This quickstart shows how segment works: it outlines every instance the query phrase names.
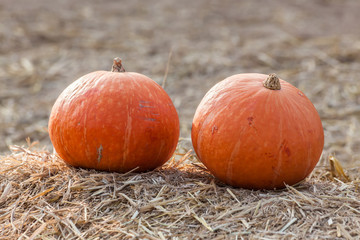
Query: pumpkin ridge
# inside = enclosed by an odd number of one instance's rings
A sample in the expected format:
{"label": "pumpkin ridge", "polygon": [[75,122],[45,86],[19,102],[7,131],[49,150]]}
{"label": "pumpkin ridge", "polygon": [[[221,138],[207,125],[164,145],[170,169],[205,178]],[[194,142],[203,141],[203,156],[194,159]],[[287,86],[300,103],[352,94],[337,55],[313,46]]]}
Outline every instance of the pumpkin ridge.
{"label": "pumpkin ridge", "polygon": [[234,144],[234,149],[232,151],[230,155],[230,158],[226,166],[228,168],[224,171],[226,171],[226,181],[228,182],[232,182],[233,170],[232,170],[235,157],[238,153],[241,147],[241,142],[239,139],[235,145]]}
{"label": "pumpkin ridge", "polygon": [[[281,175],[280,173],[282,170],[282,160],[281,147],[276,154],[276,158],[278,159],[277,163],[272,170],[274,174],[273,173],[273,177],[271,181],[271,185],[274,186],[275,186],[278,179]],[[279,119],[278,126],[279,142],[278,146],[280,146],[281,142],[283,142],[283,118],[281,117],[277,118]],[[278,103],[275,104],[278,106]],[[276,100],[278,100],[277,98]]]}
{"label": "pumpkin ridge", "polygon": [[[302,139],[303,137],[303,142],[308,144],[307,161],[306,174],[304,177],[306,177],[311,171],[315,166],[311,166],[313,165],[311,161],[308,160],[311,156],[311,152],[314,151],[313,148],[312,144],[308,141],[306,141],[306,134],[305,130],[308,130],[302,127],[300,128]],[[291,105],[298,109],[297,111],[301,113],[303,119],[307,119],[306,123],[307,123],[308,126],[312,126],[312,122],[309,122],[307,117],[308,115],[307,113],[302,110],[304,110],[303,106],[299,104],[299,101],[295,101],[295,99],[288,97],[287,96],[287,101],[293,104]],[[306,108],[308,112],[312,110],[318,111],[316,109],[309,99],[305,102],[310,102],[309,105],[310,106]],[[313,109],[309,109],[309,108],[311,105]],[[320,154],[319,158],[321,156],[321,152]],[[321,126],[322,128],[322,123]]]}
{"label": "pumpkin ridge", "polygon": [[[282,108],[282,117],[280,117],[280,128],[279,130],[280,134],[279,141],[278,145],[279,147],[277,155],[279,160],[278,163],[281,165],[276,167],[278,172],[284,171],[284,167],[286,172],[287,165],[291,165],[293,161],[294,161],[292,156],[290,159],[288,155],[289,160],[288,158],[288,163],[284,165],[283,154],[284,151],[293,151],[295,150],[291,148],[289,149],[287,145],[288,140],[287,135],[283,136],[284,131],[283,126],[287,124],[283,122],[284,120],[283,114],[284,115],[293,115],[290,113],[296,110],[290,110],[290,109],[295,107],[297,112],[301,113],[302,117],[300,118],[302,119],[305,117],[301,110],[298,106],[299,106],[298,102],[293,100],[293,99],[286,94],[283,94],[282,98],[281,100],[282,104],[276,104]],[[301,129],[299,133],[301,140],[302,138],[302,142],[305,142],[304,139],[303,131]],[[288,88],[287,91],[293,91],[293,88]],[[289,119],[290,122],[296,122],[296,119],[292,119],[294,120],[292,121]],[[274,181],[273,185],[277,185],[276,181]],[[286,179],[286,180],[289,184],[290,179]],[[275,178],[278,179],[279,175]],[[309,150],[308,153],[309,155]]]}

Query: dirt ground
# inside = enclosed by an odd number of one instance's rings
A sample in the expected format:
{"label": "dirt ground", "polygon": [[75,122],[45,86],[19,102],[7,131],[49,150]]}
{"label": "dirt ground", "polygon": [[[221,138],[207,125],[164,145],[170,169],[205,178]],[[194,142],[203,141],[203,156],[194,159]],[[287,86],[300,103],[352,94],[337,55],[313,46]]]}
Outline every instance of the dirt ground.
{"label": "dirt ground", "polygon": [[161,83],[163,79],[170,52],[172,53],[166,89],[178,110],[181,123],[181,137],[190,137],[191,120],[196,108],[203,96],[215,83],[233,74],[249,72],[270,73],[274,72],[303,91],[315,105],[322,119],[325,132],[325,146],[323,158],[333,153],[343,162],[354,164],[360,159],[360,32],[359,24],[360,0],[270,1],[235,0],[217,1],[167,1],[163,0],[135,1],[51,1],[1,0],[0,5],[0,153],[6,153],[10,144],[24,144],[27,137],[40,142],[39,146],[51,149],[51,144],[46,130],[49,113],[56,98],[67,85],[88,72],[110,69],[114,56],[122,57],[126,70],[142,73]]}

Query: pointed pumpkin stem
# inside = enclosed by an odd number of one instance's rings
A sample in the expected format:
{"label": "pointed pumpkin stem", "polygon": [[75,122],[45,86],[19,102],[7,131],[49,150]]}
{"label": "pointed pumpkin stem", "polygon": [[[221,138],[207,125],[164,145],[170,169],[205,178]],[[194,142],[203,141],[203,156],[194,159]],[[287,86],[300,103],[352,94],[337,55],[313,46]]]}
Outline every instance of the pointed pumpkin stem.
{"label": "pointed pumpkin stem", "polygon": [[125,70],[123,66],[122,67],[122,62],[120,58],[119,57],[115,57],[117,58],[114,58],[112,68],[112,70],[110,71],[115,72],[125,72]]}
{"label": "pointed pumpkin stem", "polygon": [[271,90],[280,90],[281,88],[280,82],[279,79],[275,73],[273,73],[269,75],[267,79],[263,81],[263,86]]}

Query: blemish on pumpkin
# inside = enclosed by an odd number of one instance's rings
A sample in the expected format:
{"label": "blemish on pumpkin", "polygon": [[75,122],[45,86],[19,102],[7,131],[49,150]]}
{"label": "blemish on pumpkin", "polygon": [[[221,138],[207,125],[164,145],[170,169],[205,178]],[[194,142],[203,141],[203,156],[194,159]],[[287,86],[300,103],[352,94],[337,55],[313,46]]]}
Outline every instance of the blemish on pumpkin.
{"label": "blemish on pumpkin", "polygon": [[288,157],[291,155],[291,152],[289,148],[287,147],[286,146],[284,150]]}
{"label": "blemish on pumpkin", "polygon": [[253,117],[249,117],[247,118],[249,126],[252,126],[254,118]]}
{"label": "blemish on pumpkin", "polygon": [[103,147],[101,144],[99,148],[97,148],[98,159],[97,157],[97,160],[99,164],[102,158],[102,153]]}
{"label": "blemish on pumpkin", "polygon": [[153,133],[155,132],[154,131],[152,127],[147,127],[149,128],[145,129],[146,136],[148,136],[151,142],[152,141],[157,141],[158,139],[157,135]]}
{"label": "blemish on pumpkin", "polygon": [[153,118],[145,118],[145,120],[150,121],[157,121],[157,119]]}
{"label": "blemish on pumpkin", "polygon": [[291,151],[290,150],[287,146],[287,143],[285,139],[281,144],[280,146],[280,150],[284,152],[285,152],[288,157],[291,155]]}
{"label": "blemish on pumpkin", "polygon": [[144,104],[139,103],[139,107],[144,108],[154,108],[154,106],[142,105]]}
{"label": "blemish on pumpkin", "polygon": [[275,159],[275,155],[272,153],[269,152],[265,153],[265,156],[269,158],[270,159]]}
{"label": "blemish on pumpkin", "polygon": [[303,96],[305,95],[301,92],[299,91],[298,91],[298,95]]}
{"label": "blemish on pumpkin", "polygon": [[275,166],[270,167],[272,168],[274,174],[278,176],[280,176],[280,174],[278,170]]}
{"label": "blemish on pumpkin", "polygon": [[215,124],[212,128],[212,134],[216,133],[218,130],[217,126]]}

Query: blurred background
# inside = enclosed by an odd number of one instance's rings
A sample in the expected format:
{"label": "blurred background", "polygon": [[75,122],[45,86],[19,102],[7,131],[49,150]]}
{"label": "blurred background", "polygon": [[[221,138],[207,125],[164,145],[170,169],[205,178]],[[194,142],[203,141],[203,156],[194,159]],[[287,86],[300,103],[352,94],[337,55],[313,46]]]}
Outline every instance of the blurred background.
{"label": "blurred background", "polygon": [[220,1],[198,0],[167,1],[163,0],[133,1],[97,0],[89,1],[5,0],[0,0],[0,153],[5,154],[11,144],[23,145],[27,137],[40,142],[39,148],[52,149],[47,130],[47,123],[51,108],[55,100],[65,87],[84,74],[98,70],[110,70],[113,57],[122,57],[126,70],[144,74],[162,84],[170,52],[169,72],[165,89],[173,100],[181,120],[181,137],[190,138],[191,121],[197,106],[204,95],[214,84],[233,74],[249,72],[270,73],[274,72],[303,91],[314,104],[322,119],[325,132],[325,146],[323,160],[331,153],[344,162],[354,164],[360,157],[360,34],[359,22],[360,0],[317,0],[309,1],[299,0],[283,1],[224,0]]}

